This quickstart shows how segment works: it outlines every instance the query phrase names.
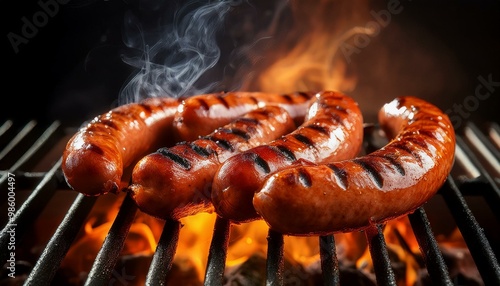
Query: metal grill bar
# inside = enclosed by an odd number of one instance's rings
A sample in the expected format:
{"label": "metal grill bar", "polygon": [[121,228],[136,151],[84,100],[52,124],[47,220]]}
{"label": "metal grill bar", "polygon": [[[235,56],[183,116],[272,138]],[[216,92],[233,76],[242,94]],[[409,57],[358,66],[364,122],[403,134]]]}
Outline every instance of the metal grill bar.
{"label": "metal grill bar", "polygon": [[268,232],[267,242],[268,240],[268,247],[266,265],[266,285],[283,285],[283,281],[284,259],[283,255],[284,253],[284,242],[283,235],[270,229]]}
{"label": "metal grill bar", "polygon": [[396,281],[394,273],[391,265],[390,260],[385,241],[382,231],[381,225],[374,225],[369,227],[365,230],[365,234],[367,239],[375,273],[378,285],[392,285],[397,286]]}
{"label": "metal grill bar", "polygon": [[480,273],[484,281],[488,281],[492,285],[500,285],[500,267],[493,251],[482,229],[473,215],[460,191],[451,176],[449,176],[447,182],[440,191],[456,222],[468,247]]}
{"label": "metal grill bar", "polygon": [[426,214],[423,208],[421,207],[408,216],[409,220],[418,243],[430,277],[434,285],[453,285],[449,273],[448,269],[433,233]]}
{"label": "metal grill bar", "polygon": [[146,285],[158,286],[162,285],[166,285],[167,276],[172,266],[172,262],[176,251],[179,235],[181,225],[179,221],[167,220],[165,224],[151,263],[146,279]]}
{"label": "metal grill bar", "polygon": [[38,260],[35,266],[25,282],[25,285],[49,285],[76,236],[93,206],[97,198],[98,197],[87,197],[81,194],[79,194],[70,208],[67,214],[59,226]]}
{"label": "metal grill bar", "polygon": [[223,285],[225,264],[226,260],[227,248],[229,240],[230,228],[230,221],[219,217],[217,217],[215,223],[213,235],[209,251],[208,262],[206,268],[204,285]]}
{"label": "metal grill bar", "polygon": [[[30,160],[35,157],[34,154],[41,154],[40,150],[42,146],[47,145],[47,143],[52,137],[59,130],[60,124],[58,121],[54,121],[44,132],[31,146],[8,170],[13,173],[19,170],[25,166]],[[0,179],[0,187],[3,189],[7,180],[7,174],[4,174]],[[2,202],[6,198],[2,197]],[[18,142],[16,139],[16,145]],[[11,141],[14,147],[13,141]]]}
{"label": "metal grill bar", "polygon": [[490,206],[491,209],[499,221],[500,219],[500,208],[497,206],[500,206],[500,188],[496,185],[494,181],[490,175],[485,169],[461,137],[457,136],[456,141],[458,146],[463,149],[468,156],[470,160],[480,172],[482,179],[486,181],[489,187],[481,188],[482,194],[486,197],[486,201]]}
{"label": "metal grill bar", "polygon": [[129,196],[125,196],[119,211],[97,256],[87,279],[85,285],[106,285],[108,284],[115,266],[119,258],[120,253],[123,248],[126,238],[136,214],[137,210],[137,207]]}
{"label": "metal grill bar", "polygon": [[332,286],[340,284],[340,274],[338,261],[336,253],[336,249],[334,237],[333,235],[329,235],[325,236],[319,236],[320,253],[322,276],[325,285],[332,285]]}
{"label": "metal grill bar", "polygon": [[[61,161],[59,160],[44,177],[43,179],[33,191],[26,201],[23,203],[14,216],[7,224],[0,234],[0,246],[2,250],[6,250],[8,245],[10,236],[7,232],[10,225],[16,225],[16,237],[21,238],[23,237],[27,230],[31,225],[31,221],[41,213],[54,193],[56,184],[54,180],[56,173],[60,166]],[[0,251],[0,261],[6,261],[9,254],[7,251]]]}

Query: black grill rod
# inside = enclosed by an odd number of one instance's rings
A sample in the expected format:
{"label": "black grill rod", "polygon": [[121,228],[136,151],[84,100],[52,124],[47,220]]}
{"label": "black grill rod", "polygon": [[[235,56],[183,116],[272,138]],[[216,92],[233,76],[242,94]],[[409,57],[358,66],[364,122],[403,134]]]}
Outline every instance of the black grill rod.
{"label": "black grill rod", "polygon": [[500,188],[496,184],[490,175],[485,169],[474,154],[461,137],[457,136],[456,139],[457,147],[461,148],[479,171],[482,179],[487,183],[489,187],[481,188],[477,191],[482,191],[487,203],[489,204],[492,211],[495,214],[496,218],[500,220],[500,208],[498,207],[500,204]]}
{"label": "black grill rod", "polygon": [[5,120],[0,126],[0,139],[13,125],[13,121],[11,120]]}
{"label": "black grill rod", "polygon": [[284,279],[283,275],[284,265],[284,242],[283,235],[271,229],[269,229],[267,238],[268,242],[267,256],[266,263],[266,286],[280,286],[284,285]]}
{"label": "black grill rod", "polygon": [[[12,218],[5,226],[0,235],[0,245],[1,249],[6,250],[10,239],[10,234],[6,232],[12,227],[14,227],[16,232],[16,239],[19,240],[25,235],[27,229],[32,226],[33,218],[38,217],[56,191],[57,184],[55,178],[62,159],[59,160],[46,174],[41,181],[31,193],[29,197],[23,203]],[[0,251],[0,261],[4,261],[7,259],[8,251]]]}
{"label": "black grill rod", "polygon": [[454,285],[450,277],[448,269],[438,245],[424,209],[420,207],[413,213],[408,215],[409,220],[418,243],[429,275],[434,285]]}
{"label": "black grill rod", "polygon": [[85,285],[108,285],[121,252],[133,221],[137,212],[137,207],[130,196],[126,195],[122,203],[119,211],[108,233],[89,273]]}
{"label": "black grill rod", "polygon": [[[476,136],[479,142],[477,143],[481,144],[485,145],[484,146],[487,150],[496,160],[500,160],[500,150],[498,150],[488,138],[475,124],[471,122],[467,122],[464,130],[465,136],[471,140],[471,135]],[[472,133],[468,134],[469,129]]]}
{"label": "black grill rod", "polygon": [[156,249],[146,277],[146,285],[157,286],[166,285],[168,274],[172,266],[173,259],[175,255],[177,246],[181,224],[179,221],[168,219],[165,223],[163,230]]}
{"label": "black grill rod", "polygon": [[[59,128],[61,124],[59,121],[54,121],[44,132],[31,146],[11,167],[9,170],[12,173],[14,173],[20,169],[35,153],[39,151],[39,150]],[[0,188],[3,189],[7,181],[8,174],[4,174],[0,179]]]}
{"label": "black grill rod", "polygon": [[372,260],[377,283],[379,285],[391,285],[395,286],[397,285],[394,273],[391,264],[385,240],[382,231],[381,225],[372,225],[365,229],[365,233],[367,240]]}
{"label": "black grill rod", "polygon": [[492,248],[481,227],[468,207],[466,202],[459,189],[450,175],[448,178],[444,186],[440,189],[440,193],[443,197],[447,205],[450,210],[475,262],[483,280],[489,285],[500,285],[500,267]]}
{"label": "black grill rod", "polygon": [[231,225],[229,220],[219,217],[217,217],[215,222],[213,235],[209,251],[208,262],[206,268],[204,285],[208,286],[217,285],[223,285],[224,273],[227,254],[227,249],[229,240],[230,230]]}
{"label": "black grill rod", "polygon": [[332,235],[319,236],[320,255],[323,283],[325,286],[330,285],[334,286],[340,284],[340,273],[337,255],[336,254],[336,249],[334,236]]}
{"label": "black grill rod", "polygon": [[15,148],[15,146],[19,144],[35,127],[38,123],[34,120],[32,120],[27,123],[5,147],[3,150],[0,150],[0,160],[2,159]]}
{"label": "black grill rod", "polygon": [[48,243],[33,269],[27,279],[24,285],[34,285],[38,286],[43,285],[50,285],[52,280],[68,250],[82,227],[86,219],[97,199],[97,197],[91,197],[79,194],[75,200],[61,223]]}

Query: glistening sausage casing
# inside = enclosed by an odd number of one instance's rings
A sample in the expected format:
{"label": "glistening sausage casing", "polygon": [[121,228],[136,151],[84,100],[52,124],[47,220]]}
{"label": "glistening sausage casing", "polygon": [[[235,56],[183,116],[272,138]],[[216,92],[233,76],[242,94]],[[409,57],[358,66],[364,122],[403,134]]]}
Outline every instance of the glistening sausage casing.
{"label": "glistening sausage casing", "polygon": [[69,186],[80,193],[91,196],[101,195],[110,192],[117,192],[127,184],[121,184],[124,168],[132,164],[143,155],[162,146],[173,144],[171,125],[180,100],[171,98],[148,98],[141,102],[122,105],[96,117],[76,132],[69,140],[63,152],[62,171]]}
{"label": "glistening sausage casing", "polygon": [[299,92],[288,94],[267,93],[259,92],[228,92],[226,93],[218,93],[199,95],[193,96],[185,99],[179,107],[174,119],[174,135],[177,141],[190,141],[195,140],[201,135],[207,135],[217,128],[226,124],[250,111],[268,104],[278,105],[286,110],[298,125],[303,121],[309,100],[315,94],[311,92]]}
{"label": "glistening sausage casing", "polygon": [[307,166],[287,169],[274,174],[268,179],[261,190],[254,196],[253,203],[257,211],[272,229],[285,234],[300,235],[321,235],[362,229],[376,223],[380,223],[412,212],[431,198],[444,183],[454,163],[455,135],[453,127],[447,115],[435,106],[419,98],[408,96],[398,98],[383,106],[379,113],[379,122],[389,137],[395,136],[386,146],[365,156],[348,160],[315,166]]}
{"label": "glistening sausage casing", "polygon": [[272,140],[295,129],[296,125],[286,110],[278,106],[268,105],[252,111],[243,116],[205,136],[193,141],[187,141],[181,142],[170,148],[162,148],[157,151],[142,158],[135,166],[132,173],[132,183],[129,187],[130,193],[137,206],[145,213],[161,219],[178,219],[201,212],[212,212],[210,193],[213,176],[219,165],[229,157],[247,149]]}
{"label": "glistening sausage casing", "polygon": [[362,147],[363,133],[363,122],[362,115],[357,103],[347,95],[338,92],[328,91],[319,92],[315,97],[304,122],[298,129],[282,137],[267,144],[262,145],[236,155],[224,162],[215,175],[212,188],[212,201],[216,211],[219,215],[236,223],[246,222],[260,218],[252,204],[253,195],[261,188],[265,179],[275,172],[282,169],[300,165],[352,158],[358,154]]}

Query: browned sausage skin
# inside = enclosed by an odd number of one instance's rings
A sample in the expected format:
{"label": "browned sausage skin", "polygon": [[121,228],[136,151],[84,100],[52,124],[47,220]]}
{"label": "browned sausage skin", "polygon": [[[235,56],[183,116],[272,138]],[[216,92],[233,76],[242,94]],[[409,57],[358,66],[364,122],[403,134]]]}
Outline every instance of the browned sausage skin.
{"label": "browned sausage skin", "polygon": [[148,98],[139,103],[133,103],[117,107],[96,117],[76,132],[69,140],[63,152],[62,171],[69,186],[80,193],[90,196],[94,196],[112,192],[117,192],[126,185],[121,182],[124,168],[132,164],[142,156],[162,146],[174,144],[171,132],[171,125],[180,100],[171,98]]}
{"label": "browned sausage skin", "polygon": [[250,111],[268,104],[278,105],[286,110],[292,117],[298,126],[302,122],[306,113],[309,99],[313,97],[315,93],[309,92],[299,92],[288,94],[267,93],[259,92],[228,92],[226,93],[216,93],[192,96],[184,100],[174,118],[174,135],[177,141],[189,141],[196,140],[201,135],[207,135],[217,128],[226,124]]}
{"label": "browned sausage skin", "polygon": [[410,213],[422,205],[435,194],[445,181],[454,163],[455,137],[454,129],[447,115],[435,106],[419,98],[407,96],[398,98],[383,106],[379,113],[379,121],[389,138],[395,137],[384,147],[365,156],[353,159],[316,166],[306,166],[289,169],[273,174],[266,182],[261,190],[254,196],[253,203],[257,211],[272,229],[285,234],[300,235],[320,235],[357,230]]}
{"label": "browned sausage skin", "polygon": [[270,143],[256,147],[236,155],[224,162],[215,175],[212,188],[212,201],[216,211],[219,215],[236,223],[248,222],[260,218],[252,204],[253,195],[261,188],[265,179],[278,170],[294,166],[352,158],[358,154],[362,146],[363,134],[363,122],[362,115],[357,103],[351,98],[342,93],[330,91],[325,91],[317,94],[304,123],[296,130]]}
{"label": "browned sausage skin", "polygon": [[193,141],[185,141],[168,148],[163,148],[142,158],[135,166],[132,173],[132,182],[129,188],[132,197],[139,209],[148,214],[161,219],[178,219],[204,211],[209,212],[213,211],[210,199],[211,184],[215,172],[220,164],[232,155],[272,140],[295,129],[296,125],[287,111],[279,106],[269,105],[252,111],[242,117],[223,127],[219,128],[210,134]]}

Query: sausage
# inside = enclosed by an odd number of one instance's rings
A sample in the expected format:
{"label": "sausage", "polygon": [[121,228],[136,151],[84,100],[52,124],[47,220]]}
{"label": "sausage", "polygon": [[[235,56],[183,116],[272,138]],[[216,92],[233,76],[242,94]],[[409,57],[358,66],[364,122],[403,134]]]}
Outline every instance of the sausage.
{"label": "sausage", "polygon": [[140,210],[152,216],[162,219],[178,219],[201,212],[213,212],[210,197],[211,183],[215,172],[220,164],[232,155],[276,138],[290,132],[296,128],[294,121],[286,110],[276,105],[268,105],[252,111],[227,125],[219,128],[210,134],[193,141],[183,141],[170,148],[163,148],[142,158],[135,166],[132,173],[132,181],[128,189],[129,193]]}
{"label": "sausage", "polygon": [[192,96],[184,100],[179,107],[174,119],[174,136],[178,142],[196,140],[199,135],[205,135],[210,133],[219,127],[229,123],[233,120],[256,108],[262,107],[266,104],[276,104],[286,109],[298,125],[302,122],[307,111],[307,107],[310,99],[314,96],[314,92],[298,92],[290,94],[283,94],[256,92],[228,92],[226,93],[216,93]]}
{"label": "sausage", "polygon": [[361,150],[363,138],[363,118],[357,103],[347,95],[337,92],[325,91],[317,94],[304,123],[295,131],[267,144],[256,147],[236,155],[224,162],[215,175],[212,188],[212,201],[217,214],[236,223],[248,222],[260,218],[252,204],[253,195],[261,188],[265,179],[278,170],[295,166],[351,158],[357,155]]}
{"label": "sausage", "polygon": [[313,166],[302,166],[277,172],[270,177],[253,199],[253,206],[271,228],[284,234],[297,235],[321,235],[358,230],[411,213],[431,198],[444,183],[453,165],[455,149],[455,133],[448,116],[437,107],[412,95],[397,98],[383,106],[379,112],[379,123],[390,141],[382,148],[357,158]]}
{"label": "sausage", "polygon": [[89,196],[101,195],[109,192],[116,193],[124,186],[121,182],[124,170],[128,166],[132,164],[143,155],[167,144],[173,144],[171,133],[171,128],[174,116],[181,100],[170,98],[149,98],[139,103],[131,103],[117,107],[92,119],[89,123],[78,130],[68,141],[63,152],[62,169],[66,182],[72,189]]}

